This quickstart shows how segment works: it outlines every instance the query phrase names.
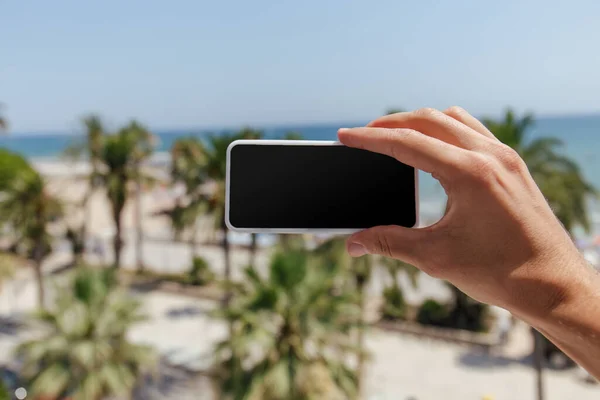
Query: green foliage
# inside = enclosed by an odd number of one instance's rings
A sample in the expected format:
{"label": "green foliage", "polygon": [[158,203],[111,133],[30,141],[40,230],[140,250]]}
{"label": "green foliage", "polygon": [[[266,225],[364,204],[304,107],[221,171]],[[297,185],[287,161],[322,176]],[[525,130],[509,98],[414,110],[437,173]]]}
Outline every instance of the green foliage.
{"label": "green foliage", "polygon": [[11,279],[15,275],[16,269],[15,260],[12,256],[0,253],[0,285],[6,280]]}
{"label": "green foliage", "polygon": [[216,315],[230,323],[232,336],[219,344],[215,350],[218,376],[224,398],[236,400],[249,399],[280,400],[287,399],[343,399],[353,397],[356,393],[356,376],[345,363],[346,357],[356,351],[351,343],[350,332],[357,324],[360,316],[352,295],[336,289],[332,272],[322,268],[303,250],[275,254],[271,262],[267,277],[262,277],[253,267],[247,267],[244,280],[235,287],[235,295],[229,306]]}
{"label": "green foliage", "polygon": [[406,110],[399,108],[391,108],[386,111],[386,113],[387,115],[399,113],[407,111]]}
{"label": "green foliage", "polygon": [[283,138],[285,140],[303,140],[304,138],[302,134],[298,132],[291,131],[286,133],[285,134]]}
{"label": "green foliage", "polygon": [[5,149],[0,148],[0,192],[7,190],[15,190],[14,186],[19,184],[19,180],[24,179],[23,177],[35,173],[35,172],[25,158],[20,155]]}
{"label": "green foliage", "polygon": [[392,281],[392,285],[384,289],[383,296],[383,303],[380,310],[382,318],[386,320],[402,320],[406,319],[407,306],[405,302],[404,297],[398,278],[400,273],[405,274],[414,288],[418,286],[418,278],[420,271],[415,267],[409,264],[399,260],[388,258],[381,258],[381,263],[387,271]]}
{"label": "green foliage", "polygon": [[57,297],[51,310],[37,313],[36,319],[46,327],[45,336],[24,343],[18,347],[18,354],[24,361],[22,373],[30,380],[30,392],[32,396],[45,396],[56,398],[71,396],[75,399],[99,399],[110,396],[130,394],[142,375],[153,368],[156,358],[151,348],[131,343],[127,338],[127,332],[132,325],[144,319],[140,311],[140,303],[133,299],[118,287],[115,274],[112,270],[79,268],[72,279],[61,290],[57,290]]}
{"label": "green foliage", "polygon": [[8,389],[2,379],[0,379],[0,400],[11,400],[11,396]]}
{"label": "green foliage", "polygon": [[144,127],[135,121],[134,120],[114,134],[100,136],[97,154],[98,172],[95,178],[98,184],[106,189],[107,196],[112,209],[112,215],[116,230],[116,236],[114,242],[114,252],[116,256],[115,265],[119,267],[121,243],[121,216],[126,203],[130,196],[129,185],[133,182],[139,182],[143,179],[150,182],[150,177],[144,175],[140,167],[142,162],[151,156],[154,146],[154,136]]}
{"label": "green foliage", "polygon": [[67,239],[71,245],[72,251],[75,256],[81,256],[84,251],[84,245],[82,236],[80,233],[69,227],[65,235]]}
{"label": "green foliage", "polygon": [[100,117],[96,115],[88,115],[81,120],[84,132],[83,139],[75,141],[65,149],[64,154],[67,158],[77,160],[83,157],[87,158],[92,169],[92,173],[90,175],[90,183],[93,189],[95,176],[97,174],[99,165],[98,165],[102,149],[102,142],[105,134],[107,133],[103,123]]}
{"label": "green foliage", "polygon": [[[8,130],[8,123],[7,119],[0,114],[0,133],[2,133]],[[2,104],[0,104],[0,111],[2,107]]]}
{"label": "green foliage", "polygon": [[382,318],[385,320],[405,320],[406,318],[407,307],[401,288],[395,285],[389,287],[384,289],[383,294],[383,302],[381,310]]}
{"label": "green foliage", "polygon": [[537,184],[553,209],[558,218],[570,233],[578,224],[588,231],[590,227],[590,222],[586,204],[587,197],[597,195],[595,188],[586,181],[577,163],[563,154],[561,141],[555,138],[542,137],[529,141],[527,137],[535,118],[530,114],[518,118],[512,110],[508,109],[505,114],[503,120],[497,121],[489,119],[483,121],[499,140],[516,150],[524,160]]}
{"label": "green foliage", "polygon": [[418,311],[417,316],[417,322],[424,325],[429,325],[443,327],[447,327],[448,317],[449,313],[447,307],[432,299],[428,299],[423,302]]}
{"label": "green foliage", "polygon": [[170,151],[171,157],[171,177],[174,183],[183,183],[186,189],[186,193],[190,195],[197,192],[202,184],[206,182],[206,175],[203,167],[206,163],[205,148],[201,141],[195,137],[191,136],[177,139],[173,144]]}
{"label": "green foliage", "polygon": [[181,138],[175,141],[170,151],[171,155],[171,178],[173,184],[183,184],[185,188],[185,194],[184,198],[179,199],[176,205],[171,209],[165,212],[171,221],[172,227],[176,237],[178,237],[186,230],[191,229],[195,231],[198,218],[203,214],[207,212],[207,203],[205,200],[205,193],[202,186],[207,182],[207,176],[205,168],[206,162],[206,153],[204,145],[198,138],[190,136],[186,138]]}
{"label": "green foliage", "polygon": [[483,332],[488,330],[487,319],[489,310],[488,306],[473,299],[451,284],[447,284],[453,294],[454,302],[449,313],[447,323],[448,327],[476,332]]}
{"label": "green foliage", "polygon": [[449,283],[448,285],[453,294],[453,303],[449,306],[443,305],[432,299],[427,300],[423,303],[418,311],[417,320],[421,324],[465,330],[475,332],[484,332],[488,330],[488,314],[489,310],[488,306],[471,298]]}
{"label": "green foliage", "polygon": [[262,132],[248,128],[246,128],[234,134],[212,135],[207,138],[205,149],[206,162],[204,166],[204,170],[208,180],[214,183],[215,189],[210,193],[204,197],[207,207],[208,214],[213,216],[215,223],[216,229],[225,229],[224,217],[225,207],[225,189],[227,149],[231,142],[241,139],[257,139],[262,137]]}
{"label": "green foliage", "polygon": [[[230,143],[239,139],[257,139],[261,137],[263,132],[249,128],[245,128],[233,134],[209,135],[204,142],[193,136],[177,139],[171,149],[171,176],[173,183],[183,184],[185,188],[185,194],[175,207],[165,213],[170,217],[175,234],[179,235],[187,229],[194,229],[198,218],[205,213],[214,217],[216,229],[221,229],[225,228],[224,221],[226,162],[227,149]],[[213,184],[211,188],[205,187],[207,183]]]}
{"label": "green foliage", "polygon": [[421,271],[412,265],[400,260],[384,257],[381,258],[381,263],[387,271],[392,281],[395,285],[399,286],[398,275],[402,274],[406,275],[410,282],[413,288],[418,288],[418,277]]}
{"label": "green foliage", "polygon": [[344,279],[346,287],[356,290],[361,290],[369,279],[372,271],[374,258],[371,256],[366,256],[358,258],[350,257],[346,249],[346,242],[345,238],[335,237],[322,243],[315,249],[315,253],[321,262],[322,268],[331,272]]}
{"label": "green foliage", "polygon": [[212,282],[215,277],[213,272],[211,271],[207,261],[203,258],[197,256],[192,259],[192,265],[188,274],[188,283],[192,285],[199,286],[203,286],[208,284]]}
{"label": "green foliage", "polygon": [[10,152],[2,150],[0,157],[0,185],[4,185],[0,189],[0,220],[9,226],[20,249],[31,257],[35,253],[38,261],[50,252],[50,238],[47,230],[49,224],[62,216],[62,206],[59,201],[45,190],[45,182],[42,176],[34,169],[20,156]]}

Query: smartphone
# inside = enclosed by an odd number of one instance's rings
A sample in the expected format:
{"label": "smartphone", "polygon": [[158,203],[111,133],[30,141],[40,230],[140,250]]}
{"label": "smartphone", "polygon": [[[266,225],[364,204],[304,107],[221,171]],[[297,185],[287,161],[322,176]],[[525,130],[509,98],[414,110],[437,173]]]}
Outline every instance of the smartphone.
{"label": "smartphone", "polygon": [[415,168],[401,163],[389,156],[345,146],[338,142],[327,141],[279,140],[239,140],[231,143],[227,150],[226,193],[225,221],[230,230],[257,233],[349,233],[379,225],[396,225],[413,228],[418,222],[418,176]]}

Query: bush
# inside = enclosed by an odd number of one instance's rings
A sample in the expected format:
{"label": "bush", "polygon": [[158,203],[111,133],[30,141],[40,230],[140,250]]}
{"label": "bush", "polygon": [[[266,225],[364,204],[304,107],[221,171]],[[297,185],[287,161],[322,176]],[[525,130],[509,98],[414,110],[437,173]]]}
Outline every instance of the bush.
{"label": "bush", "polygon": [[0,283],[5,280],[10,279],[15,275],[16,271],[15,265],[17,262],[17,258],[6,254],[0,253]]}
{"label": "bush", "polygon": [[10,396],[8,389],[1,378],[0,379],[0,400],[10,400],[11,397]]}
{"label": "bush", "polygon": [[398,286],[394,285],[384,289],[383,294],[384,302],[381,309],[382,318],[385,320],[405,320],[406,318],[407,306],[401,289]]}
{"label": "bush", "polygon": [[207,262],[204,258],[200,257],[194,257],[192,261],[192,265],[190,270],[188,274],[187,280],[189,284],[197,286],[202,286],[206,285],[211,282],[214,278],[214,273],[211,271]]}
{"label": "bush", "polygon": [[453,291],[454,302],[449,315],[448,326],[455,329],[459,329],[477,332],[483,332],[488,330],[487,324],[488,306],[473,299],[455,287],[451,287],[452,293]]}
{"label": "bush", "polygon": [[81,256],[84,252],[85,249],[84,246],[82,235],[71,228],[68,228],[66,234],[66,238],[72,246],[72,251],[75,256]]}
{"label": "bush", "polygon": [[450,312],[448,322],[448,326],[456,329],[460,329],[475,332],[484,332],[488,330],[487,324],[486,323],[488,307],[484,304],[473,301],[472,303],[461,307],[454,307]]}
{"label": "bush", "polygon": [[421,305],[418,311],[417,316],[417,322],[424,325],[429,325],[443,327],[447,326],[449,313],[447,308],[443,305],[436,301],[432,299],[428,299]]}

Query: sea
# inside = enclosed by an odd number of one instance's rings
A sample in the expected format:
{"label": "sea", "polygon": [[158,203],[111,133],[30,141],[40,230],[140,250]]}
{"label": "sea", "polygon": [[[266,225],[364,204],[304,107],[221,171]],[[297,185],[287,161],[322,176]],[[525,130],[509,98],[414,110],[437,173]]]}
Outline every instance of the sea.
{"label": "sea", "polygon": [[[564,152],[578,162],[587,180],[600,190],[600,114],[594,115],[545,117],[538,118],[528,133],[528,140],[548,136],[560,139],[563,144]],[[71,132],[14,132],[0,137],[0,146],[20,153],[32,161],[59,162],[66,148],[81,138],[81,133]],[[262,129],[266,138],[274,139],[283,137],[287,132],[298,132],[307,140],[335,140],[338,128],[343,127],[362,126],[366,122],[346,122],[339,123],[274,126],[261,127],[254,125],[254,129]],[[445,202],[445,194],[438,182],[423,172],[420,176],[421,219],[426,223],[433,221],[441,216]],[[154,131],[159,140],[155,160],[164,160],[168,158],[168,151],[175,140],[183,136],[195,135],[201,138],[214,133],[232,132],[231,129],[185,129]],[[594,238],[600,242],[600,202],[590,199],[590,211],[593,224],[593,232],[589,235],[579,232],[577,236]]]}

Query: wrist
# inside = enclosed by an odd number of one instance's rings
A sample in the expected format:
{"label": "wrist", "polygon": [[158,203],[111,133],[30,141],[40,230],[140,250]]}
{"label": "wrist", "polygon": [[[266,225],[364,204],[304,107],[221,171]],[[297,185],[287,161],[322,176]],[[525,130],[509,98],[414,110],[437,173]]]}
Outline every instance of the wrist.
{"label": "wrist", "polygon": [[597,271],[593,269],[578,252],[560,261],[541,260],[526,266],[527,274],[522,276],[515,272],[516,277],[511,277],[510,290],[511,295],[506,308],[515,315],[536,328],[545,329],[551,325],[571,316],[581,310],[592,297],[600,297],[600,276]]}

